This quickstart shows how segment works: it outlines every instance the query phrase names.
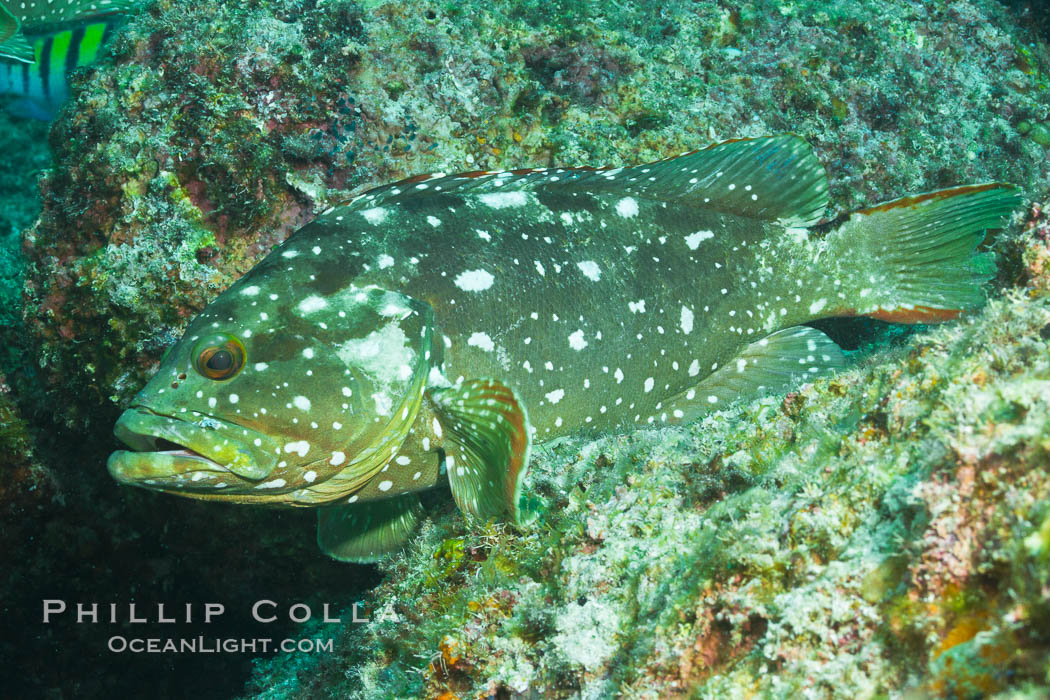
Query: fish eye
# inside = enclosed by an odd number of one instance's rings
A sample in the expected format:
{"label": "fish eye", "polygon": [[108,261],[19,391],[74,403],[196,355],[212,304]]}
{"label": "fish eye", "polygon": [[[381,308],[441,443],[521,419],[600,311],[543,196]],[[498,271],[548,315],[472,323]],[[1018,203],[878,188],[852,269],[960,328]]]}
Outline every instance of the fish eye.
{"label": "fish eye", "polygon": [[195,348],[194,355],[194,363],[196,371],[206,378],[219,381],[226,380],[236,375],[244,365],[245,355],[244,347],[238,339],[232,336],[224,334],[218,334],[205,337],[200,340]]}

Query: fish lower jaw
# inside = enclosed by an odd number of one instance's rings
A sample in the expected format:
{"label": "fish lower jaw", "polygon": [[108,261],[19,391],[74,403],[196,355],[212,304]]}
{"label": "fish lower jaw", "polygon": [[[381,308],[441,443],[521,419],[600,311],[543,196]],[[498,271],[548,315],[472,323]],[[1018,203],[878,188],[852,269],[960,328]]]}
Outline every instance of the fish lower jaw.
{"label": "fish lower jaw", "polygon": [[227,467],[189,450],[166,450],[157,452],[134,451],[120,451],[112,453],[106,465],[110,474],[119,483],[158,490],[192,490],[209,491],[226,488],[240,481]]}

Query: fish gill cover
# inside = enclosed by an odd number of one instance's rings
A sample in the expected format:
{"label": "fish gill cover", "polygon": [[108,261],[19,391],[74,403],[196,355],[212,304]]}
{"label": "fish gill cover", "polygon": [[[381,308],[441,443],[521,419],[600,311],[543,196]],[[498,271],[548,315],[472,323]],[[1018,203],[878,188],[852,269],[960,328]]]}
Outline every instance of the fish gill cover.
{"label": "fish gill cover", "polygon": [[[103,468],[111,426],[197,312],[292,232],[350,194],[415,173],[645,163],[727,138],[796,131],[828,168],[830,218],[905,194],[976,182],[1013,182],[1036,202],[1047,200],[1047,51],[1023,14],[992,3],[765,3],[734,9],[714,3],[546,3],[468,4],[157,2],[133,20],[51,131],[54,165],[42,182],[44,212],[23,238],[28,261],[23,320],[3,337],[22,352],[4,361],[14,389],[3,394],[12,477],[3,498],[20,527],[4,530],[11,561],[4,653],[22,671],[9,688],[55,687],[67,694],[133,693],[150,683],[157,694],[227,697],[245,680],[244,659],[129,660],[100,652],[105,633],[37,632],[41,592],[74,596],[251,600],[264,591],[351,601],[374,581],[313,555],[309,519],[249,508],[189,503],[116,489]],[[262,696],[586,695],[876,695],[906,688],[951,698],[1019,689],[1038,697],[1047,673],[1047,332],[1047,223],[1039,205],[988,243],[999,261],[988,304],[962,320],[904,338],[887,327],[821,325],[847,347],[863,346],[852,370],[679,427],[574,435],[535,452],[524,487],[544,501],[540,525],[524,533],[493,522],[466,524],[443,500],[404,553],[382,565],[383,582],[368,595],[376,620],[341,631],[335,653],[316,658],[290,654],[259,663],[247,693]],[[55,641],[89,652],[45,663]]]}

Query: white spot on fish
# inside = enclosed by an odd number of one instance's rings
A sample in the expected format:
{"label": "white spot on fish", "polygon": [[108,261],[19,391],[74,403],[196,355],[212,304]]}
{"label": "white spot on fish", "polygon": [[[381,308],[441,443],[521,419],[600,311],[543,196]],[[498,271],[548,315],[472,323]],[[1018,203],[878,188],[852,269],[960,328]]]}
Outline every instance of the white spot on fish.
{"label": "white spot on fish", "polygon": [[569,343],[572,348],[577,351],[581,351],[589,345],[584,338],[584,333],[582,330],[578,330],[569,335]]}
{"label": "white spot on fish", "polygon": [[709,230],[704,230],[692,233],[685,237],[685,241],[688,247],[692,250],[696,250],[699,246],[700,243],[714,237],[714,233]]}
{"label": "white spot on fish", "polygon": [[304,440],[289,442],[284,445],[284,449],[285,453],[297,453],[300,457],[304,457],[310,449],[310,443]]}
{"label": "white spot on fish", "polygon": [[236,404],[239,400],[239,396],[236,394],[230,394],[228,398],[229,402],[232,404]]}
{"label": "white spot on fish", "polygon": [[621,217],[628,218],[636,216],[639,210],[637,201],[631,197],[623,197],[616,205],[616,211]]}
{"label": "white spot on fish", "polygon": [[311,470],[304,473],[303,477],[306,482],[311,483],[316,479],[317,475],[316,471]]}
{"label": "white spot on fish", "polygon": [[624,374],[620,368],[617,368],[614,373],[614,375],[617,384],[621,383],[624,378]]}
{"label": "white spot on fish", "polygon": [[378,264],[380,269],[385,269],[394,265],[395,261],[393,257],[387,254],[381,254],[378,259]]}
{"label": "white spot on fish", "polygon": [[386,416],[391,415],[392,405],[392,399],[384,393],[379,393],[373,394],[373,398],[376,407],[376,411],[379,415]]}
{"label": "white spot on fish", "polygon": [[494,276],[486,270],[481,269],[464,271],[456,277],[455,282],[456,286],[466,291],[470,291],[475,292],[487,290],[491,287],[494,281]]}
{"label": "white spot on fish", "polygon": [[489,241],[491,240],[491,235],[486,230],[476,229],[478,236],[484,240]]}
{"label": "white spot on fish", "polygon": [[259,372],[266,370],[269,366],[265,363],[260,362],[254,364],[254,370],[257,371],[261,371]]}
{"label": "white spot on fish", "polygon": [[688,334],[693,331],[694,315],[691,309],[683,305],[681,313],[680,323],[683,333]]}
{"label": "white spot on fish", "polygon": [[437,227],[441,225],[441,220],[436,217],[429,215],[427,218],[428,223],[434,227]]}
{"label": "white spot on fish", "polygon": [[383,480],[378,485],[378,490],[385,492],[391,489],[392,485],[393,487],[392,481],[388,480]]}
{"label": "white spot on fish", "polygon": [[411,308],[404,304],[400,295],[393,293],[386,293],[383,298],[384,304],[379,313],[384,316],[395,317],[402,319],[406,318],[412,312]]}
{"label": "white spot on fish", "polygon": [[492,352],[495,346],[491,338],[485,332],[475,332],[468,338],[468,345],[478,347],[486,352]]}
{"label": "white spot on fish", "polygon": [[298,304],[298,309],[303,313],[310,313],[318,311],[327,307],[327,301],[319,296],[313,295],[306,298]]}
{"label": "white spot on fish", "polygon": [[303,411],[309,411],[311,407],[311,402],[307,397],[303,396],[295,396],[292,402],[295,407]]}
{"label": "white spot on fish", "polygon": [[312,348],[305,348],[302,352],[303,357],[307,359],[313,359],[314,355],[314,352]]}
{"label": "white spot on fish", "polygon": [[384,222],[388,214],[387,210],[381,207],[374,207],[361,212],[365,219],[370,223],[374,225],[378,225]]}
{"label": "white spot on fish", "polygon": [[596,282],[600,280],[601,272],[598,264],[593,261],[587,260],[589,261],[582,261],[577,263],[577,266],[586,277]]}
{"label": "white spot on fish", "polygon": [[628,305],[631,312],[636,313],[645,313],[645,299],[634,302],[628,302]]}
{"label": "white spot on fish", "polygon": [[484,204],[495,209],[523,206],[528,202],[524,192],[516,191],[510,192],[487,193],[479,196],[479,200]]}
{"label": "white spot on fish", "polygon": [[815,314],[821,311],[826,306],[827,302],[827,298],[821,298],[809,306],[809,311],[811,314]]}
{"label": "white spot on fish", "polygon": [[241,292],[242,295],[247,296],[254,296],[258,294],[260,290],[259,286],[252,285],[244,288]]}
{"label": "white spot on fish", "polygon": [[346,457],[344,453],[340,451],[336,451],[332,453],[332,455],[329,464],[333,466],[338,466],[344,463],[346,459]]}
{"label": "white spot on fish", "polygon": [[551,404],[556,404],[563,398],[565,393],[563,389],[558,389],[545,394],[546,397]]}
{"label": "white spot on fish", "polygon": [[361,339],[354,339],[346,341],[337,348],[337,354],[347,366],[357,366],[375,376],[378,381],[384,384],[389,384],[398,380],[398,367],[403,364],[414,365],[415,355],[403,330],[396,324],[391,323]]}
{"label": "white spot on fish", "polygon": [[282,487],[286,485],[286,481],[282,477],[274,480],[267,482],[262,483],[255,487],[257,489],[265,489],[278,488]]}
{"label": "white spot on fish", "polygon": [[654,387],[655,381],[654,383],[654,378],[650,377],[645,379],[644,386],[644,392],[647,393],[651,391]]}
{"label": "white spot on fish", "polygon": [[699,374],[700,368],[698,360],[694,359],[688,368],[688,372],[689,376],[696,376]]}

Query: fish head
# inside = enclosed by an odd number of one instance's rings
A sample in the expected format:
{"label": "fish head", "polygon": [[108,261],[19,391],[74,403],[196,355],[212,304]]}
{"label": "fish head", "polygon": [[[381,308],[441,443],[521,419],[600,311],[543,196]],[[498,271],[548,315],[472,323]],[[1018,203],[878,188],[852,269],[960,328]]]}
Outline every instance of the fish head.
{"label": "fish head", "polygon": [[348,285],[328,293],[251,273],[214,300],[190,325],[181,339],[167,351],[157,372],[115,424],[115,436],[132,449],[113,453],[106,466],[118,482],[198,498],[302,505],[330,501],[361,486],[388,462],[403,442],[419,408],[431,365],[432,309],[426,303],[380,287]]}

